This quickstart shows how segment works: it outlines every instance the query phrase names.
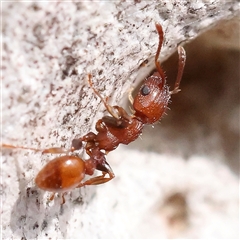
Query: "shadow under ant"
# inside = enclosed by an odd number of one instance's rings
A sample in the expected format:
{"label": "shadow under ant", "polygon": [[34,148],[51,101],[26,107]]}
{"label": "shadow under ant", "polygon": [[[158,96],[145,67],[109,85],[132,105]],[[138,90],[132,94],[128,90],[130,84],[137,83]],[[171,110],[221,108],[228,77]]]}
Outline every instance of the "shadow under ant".
{"label": "shadow under ant", "polygon": [[14,234],[19,236],[19,238],[31,239],[35,239],[41,237],[48,237],[48,229],[52,227],[52,223],[57,217],[57,225],[55,225],[56,231],[58,231],[62,238],[66,238],[67,229],[68,225],[66,224],[72,215],[72,211],[69,209],[73,209],[73,205],[77,205],[82,208],[86,208],[96,195],[95,189],[93,188],[87,190],[86,192],[84,188],[77,190],[76,189],[72,191],[65,197],[70,198],[65,204],[61,204],[62,199],[61,196],[56,196],[53,201],[48,200],[46,203],[46,197],[44,191],[40,190],[38,187],[34,186],[35,187],[28,187],[25,192],[20,192],[19,196],[12,208],[11,215],[10,226]]}

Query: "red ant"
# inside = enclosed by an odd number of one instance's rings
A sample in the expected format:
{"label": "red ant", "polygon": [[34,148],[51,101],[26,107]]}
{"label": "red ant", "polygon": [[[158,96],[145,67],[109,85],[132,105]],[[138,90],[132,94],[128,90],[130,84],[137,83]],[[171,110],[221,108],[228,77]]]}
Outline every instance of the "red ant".
{"label": "red ant", "polygon": [[[157,23],[156,27],[159,37],[159,43],[155,58],[156,72],[145,80],[135,98],[130,99],[133,106],[134,113],[130,115],[121,107],[117,106],[110,106],[107,102],[93,86],[90,73],[88,76],[88,81],[95,94],[99,97],[104,104],[108,112],[112,116],[105,116],[97,122],[95,126],[97,133],[90,132],[78,139],[73,139],[71,150],[66,150],[62,148],[54,148],[44,149],[42,153],[48,153],[57,154],[64,153],[65,155],[54,159],[47,163],[37,175],[35,179],[36,185],[40,188],[47,191],[54,192],[50,199],[53,199],[55,193],[62,193],[63,203],[65,202],[64,193],[72,189],[82,187],[86,185],[95,185],[105,183],[114,178],[114,174],[110,166],[107,162],[105,157],[107,153],[117,148],[120,143],[127,145],[139,137],[145,124],[152,124],[160,120],[167,107],[169,101],[172,94],[178,93],[180,91],[179,87],[186,59],[185,49],[180,46],[178,48],[179,60],[177,77],[174,88],[171,92],[166,84],[166,78],[158,60],[162,45],[163,39],[163,31],[161,25]],[[68,155],[71,153],[82,148],[83,142],[85,142],[84,148],[89,157],[88,159],[84,160],[78,156]],[[93,175],[96,170],[102,171],[102,175],[91,178],[83,182],[85,175]],[[27,148],[3,144],[2,146],[6,148],[16,148],[27,149],[37,151],[42,151],[39,149]]]}

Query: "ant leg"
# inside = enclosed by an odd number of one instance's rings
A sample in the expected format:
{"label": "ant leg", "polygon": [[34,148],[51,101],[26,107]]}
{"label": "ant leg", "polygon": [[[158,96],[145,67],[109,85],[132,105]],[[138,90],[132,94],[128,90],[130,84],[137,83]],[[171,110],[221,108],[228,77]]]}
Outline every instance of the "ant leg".
{"label": "ant leg", "polygon": [[79,139],[82,141],[87,142],[91,142],[95,140],[97,135],[95,133],[91,132],[88,133]]}
{"label": "ant leg", "polygon": [[86,142],[85,149],[86,153],[90,156],[91,156],[91,151],[89,150],[95,147],[96,134],[92,132],[90,132],[88,133],[82,137],[81,136],[80,141],[82,141]]}
{"label": "ant leg", "polygon": [[1,147],[5,148],[18,149],[33,150],[31,151],[42,152],[43,154],[50,153],[55,154],[64,153],[68,153],[73,151],[71,150],[67,150],[62,148],[54,147],[56,148],[43,149],[31,148],[29,147],[17,146],[5,144],[1,144]]}
{"label": "ant leg", "polygon": [[[64,195],[66,195],[66,191],[65,193],[60,193],[61,198],[62,198],[61,204],[62,206],[65,202],[65,198]],[[52,193],[50,197],[49,196],[49,201],[53,201],[56,193],[54,193],[56,192]]]}
{"label": "ant leg", "polygon": [[[132,93],[134,89],[132,86],[129,90],[128,94],[128,98],[131,104],[132,105],[133,105],[134,99],[132,95]],[[129,108],[132,114],[136,113],[135,112],[131,106],[129,106]]]}
{"label": "ant leg", "polygon": [[132,93],[134,89],[132,86],[129,90],[128,94],[128,98],[131,104],[133,105],[134,99],[132,95]]}
{"label": "ant leg", "polygon": [[179,46],[178,49],[179,60],[178,65],[178,71],[176,81],[174,87],[174,88],[171,92],[170,90],[170,94],[175,94],[179,92],[180,91],[182,91],[179,88],[180,83],[182,78],[183,72],[185,66],[186,58],[186,53],[183,47],[181,46]]}
{"label": "ant leg", "polygon": [[53,192],[49,198],[50,201],[53,201],[55,195],[55,191],[54,194]]}
{"label": "ant leg", "polygon": [[63,148],[55,147],[47,149],[43,149],[42,153],[44,154],[47,153],[57,154],[64,153],[70,153],[76,150],[78,150],[82,148],[82,141],[79,139],[73,139],[72,142],[71,149],[69,150],[67,150]]}
{"label": "ant leg", "polygon": [[108,98],[104,99],[100,94],[93,86],[91,79],[92,78],[91,74],[88,74],[88,81],[90,86],[93,90],[95,94],[99,97],[104,104],[106,108],[110,115],[117,120],[120,120],[122,118],[129,120],[131,118],[123,108],[118,106],[112,106],[107,103]]}
{"label": "ant leg", "polygon": [[20,149],[32,150],[38,152],[42,152],[44,154],[49,153],[53,154],[68,153],[72,152],[76,150],[78,150],[82,148],[82,141],[79,139],[73,139],[72,141],[72,145],[70,150],[67,150],[63,148],[57,147],[50,148],[46,149],[41,149],[26,147],[21,146],[17,146],[5,144],[1,144],[0,146],[3,148]]}
{"label": "ant leg", "polygon": [[37,151],[42,151],[42,149],[32,148],[20,146],[16,146],[7,144],[1,144],[1,148],[5,148],[16,149],[23,149]]}
{"label": "ant leg", "polygon": [[64,195],[68,194],[65,192],[61,194],[62,200],[61,204],[62,206],[65,202],[65,198]]}
{"label": "ant leg", "polygon": [[61,148],[55,147],[53,148],[43,149],[42,154],[48,154],[46,153],[56,154],[67,153],[72,152],[72,150],[68,150]]}
{"label": "ant leg", "polygon": [[82,140],[78,139],[73,139],[72,142],[71,151],[80,150],[82,147]]}
{"label": "ant leg", "polygon": [[107,103],[108,98],[104,99],[93,85],[92,81],[91,78],[92,80],[92,75],[90,74],[88,74],[88,82],[90,86],[96,95],[100,98],[107,110],[115,119],[119,119],[120,117],[119,113],[116,110],[116,109]]}
{"label": "ant leg", "polygon": [[78,188],[88,185],[97,185],[105,183],[109,181],[115,177],[115,175],[113,174],[109,175],[109,177],[107,178],[104,176],[108,173],[102,172],[102,175],[100,176],[94,177],[88,180],[83,183],[80,184],[76,187]]}
{"label": "ant leg", "polygon": [[[102,175],[100,176],[94,177],[88,180],[83,183],[80,184],[76,187],[79,188],[88,185],[97,185],[105,183],[109,181],[115,177],[115,175],[112,170],[109,164],[105,161],[101,164],[97,165],[96,169],[102,171]],[[108,178],[104,176],[107,174],[110,176]]]}

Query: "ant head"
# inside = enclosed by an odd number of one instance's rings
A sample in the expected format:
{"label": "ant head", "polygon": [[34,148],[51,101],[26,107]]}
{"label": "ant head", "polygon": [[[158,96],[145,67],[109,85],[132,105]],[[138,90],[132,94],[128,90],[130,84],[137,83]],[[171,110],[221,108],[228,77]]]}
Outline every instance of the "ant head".
{"label": "ant head", "polygon": [[170,94],[168,86],[165,83],[165,79],[162,79],[159,74],[158,71],[151,76],[146,79],[144,83],[141,87],[135,98],[133,103],[133,107],[135,111],[135,116],[139,119],[145,124],[151,124],[159,120],[165,111],[167,107],[169,99],[170,99]]}
{"label": "ant head", "polygon": [[151,76],[147,78],[142,86],[139,91],[133,102],[133,107],[135,111],[135,117],[145,124],[150,124],[154,123],[159,120],[167,108],[168,102],[170,98],[170,94],[168,86],[166,85],[166,81],[164,73],[158,61],[162,45],[163,39],[163,32],[161,24],[156,23],[156,29],[158,33],[159,37],[159,42],[157,51],[155,57],[155,64],[157,72]]}

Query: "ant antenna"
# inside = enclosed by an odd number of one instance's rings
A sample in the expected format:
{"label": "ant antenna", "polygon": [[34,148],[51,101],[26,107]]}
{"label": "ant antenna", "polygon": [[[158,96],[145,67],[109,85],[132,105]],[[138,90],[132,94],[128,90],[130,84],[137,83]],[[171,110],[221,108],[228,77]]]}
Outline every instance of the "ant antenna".
{"label": "ant antenna", "polygon": [[162,26],[158,23],[155,24],[159,37],[159,43],[157,51],[155,57],[155,65],[158,72],[159,73],[162,80],[162,82],[160,88],[162,89],[165,84],[165,76],[163,71],[160,65],[160,62],[158,60],[160,53],[163,41],[163,33]]}
{"label": "ant antenna", "polygon": [[178,71],[176,80],[173,91],[170,92],[170,94],[174,94],[179,92],[180,91],[179,86],[182,78],[183,72],[185,66],[186,58],[186,53],[183,47],[182,46],[178,46],[178,53],[179,57],[178,66]]}

